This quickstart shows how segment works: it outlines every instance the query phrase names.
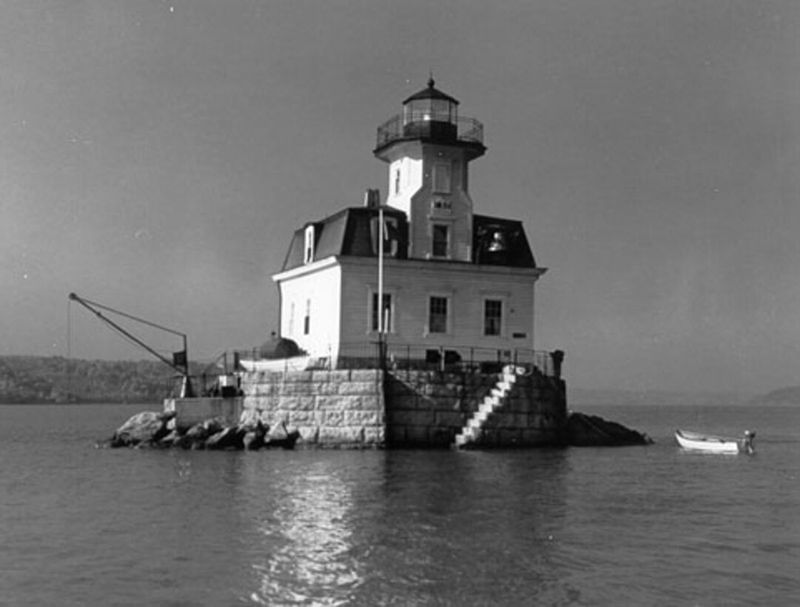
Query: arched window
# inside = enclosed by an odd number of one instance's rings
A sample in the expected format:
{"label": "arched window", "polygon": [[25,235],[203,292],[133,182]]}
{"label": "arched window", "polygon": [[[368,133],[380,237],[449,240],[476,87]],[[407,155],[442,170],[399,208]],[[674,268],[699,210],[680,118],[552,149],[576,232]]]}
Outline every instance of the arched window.
{"label": "arched window", "polygon": [[304,263],[310,263],[314,261],[314,241],[315,233],[313,225],[308,225],[305,230],[304,259]]}

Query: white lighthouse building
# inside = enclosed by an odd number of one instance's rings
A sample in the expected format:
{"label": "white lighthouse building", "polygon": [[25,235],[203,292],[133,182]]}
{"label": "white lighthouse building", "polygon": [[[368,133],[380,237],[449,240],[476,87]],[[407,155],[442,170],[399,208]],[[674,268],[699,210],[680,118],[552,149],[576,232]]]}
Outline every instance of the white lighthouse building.
{"label": "white lighthouse building", "polygon": [[459,101],[437,89],[432,78],[427,87],[403,101],[402,112],[379,127],[374,155],[388,165],[388,193],[382,202],[376,190],[369,191],[362,205],[346,208],[328,217],[306,223],[295,232],[281,270],[272,277],[280,291],[280,336],[293,340],[311,356],[335,367],[375,355],[375,343],[383,341],[390,356],[402,359],[481,361],[512,360],[530,362],[534,354],[535,283],[546,270],[537,266],[521,221],[477,213],[469,192],[469,163],[486,153],[481,122],[458,115]]}

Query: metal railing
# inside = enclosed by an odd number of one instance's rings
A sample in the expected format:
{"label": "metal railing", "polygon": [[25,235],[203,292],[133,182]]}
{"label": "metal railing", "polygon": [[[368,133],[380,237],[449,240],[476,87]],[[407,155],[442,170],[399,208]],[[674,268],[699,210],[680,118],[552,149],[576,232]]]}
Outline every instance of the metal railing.
{"label": "metal railing", "polygon": [[230,360],[237,361],[270,361],[275,371],[287,371],[299,368],[296,363],[302,362],[303,369],[373,369],[380,368],[392,370],[430,370],[470,372],[499,372],[503,366],[510,364],[539,372],[550,377],[560,377],[563,354],[558,351],[551,352],[526,348],[497,348],[428,343],[420,344],[384,342],[376,341],[347,342],[339,344],[338,352],[332,347],[326,352],[318,352],[310,356],[281,359],[268,359],[260,356],[258,348],[233,351]]}
{"label": "metal railing", "polygon": [[[376,147],[379,148],[395,141],[412,138],[406,131],[407,124],[404,120],[403,115],[398,114],[388,120],[377,129],[377,138]],[[483,144],[483,124],[476,119],[467,117],[458,117],[452,122],[456,128],[456,140],[463,142]]]}

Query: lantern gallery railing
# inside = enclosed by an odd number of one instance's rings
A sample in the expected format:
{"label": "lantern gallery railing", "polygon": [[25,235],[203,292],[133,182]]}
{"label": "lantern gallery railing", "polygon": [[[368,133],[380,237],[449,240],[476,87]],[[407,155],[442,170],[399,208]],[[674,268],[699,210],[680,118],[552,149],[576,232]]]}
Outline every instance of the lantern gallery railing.
{"label": "lantern gallery railing", "polygon": [[[377,131],[377,149],[395,141],[419,137],[425,131],[418,129],[419,125],[425,125],[425,120],[410,122],[399,113],[380,126]],[[452,125],[456,141],[471,143],[483,144],[483,124],[475,118],[460,117],[446,123],[430,122],[431,125]]]}

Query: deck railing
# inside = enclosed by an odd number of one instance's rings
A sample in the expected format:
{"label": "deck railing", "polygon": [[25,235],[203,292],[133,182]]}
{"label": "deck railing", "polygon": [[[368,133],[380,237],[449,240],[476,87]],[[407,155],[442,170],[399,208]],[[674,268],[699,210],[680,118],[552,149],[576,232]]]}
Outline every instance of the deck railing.
{"label": "deck railing", "polygon": [[381,342],[375,341],[340,343],[337,353],[333,347],[310,356],[278,359],[262,357],[258,348],[232,351],[229,361],[272,361],[268,366],[277,371],[286,371],[297,369],[299,364],[306,369],[382,368],[396,371],[409,370],[427,370],[481,372],[494,372],[509,364],[531,370],[535,369],[547,376],[560,378],[563,355],[560,351],[552,352],[527,348],[497,348],[426,343],[422,344],[394,343],[390,341]]}

